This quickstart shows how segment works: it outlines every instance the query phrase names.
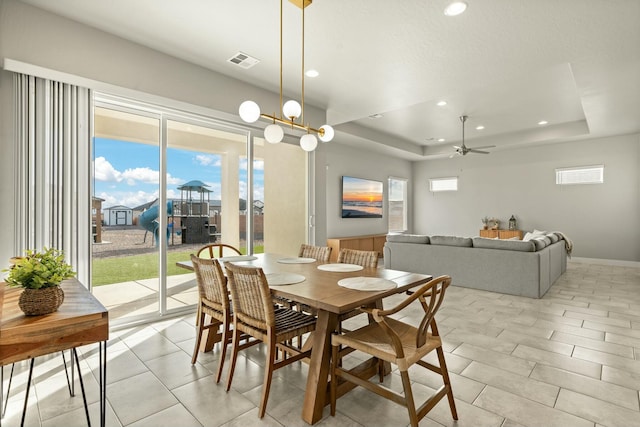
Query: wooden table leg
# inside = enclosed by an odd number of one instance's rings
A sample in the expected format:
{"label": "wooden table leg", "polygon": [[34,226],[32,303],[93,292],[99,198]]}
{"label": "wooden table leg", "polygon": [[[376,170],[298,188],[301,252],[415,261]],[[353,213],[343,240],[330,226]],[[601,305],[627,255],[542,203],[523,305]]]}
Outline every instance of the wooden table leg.
{"label": "wooden table leg", "polygon": [[322,419],[326,396],[330,370],[331,346],[331,333],[336,329],[338,321],[337,314],[321,310],[318,313],[316,329],[313,335],[313,346],[309,368],[306,388],[302,413],[303,420],[309,424],[314,424]]}

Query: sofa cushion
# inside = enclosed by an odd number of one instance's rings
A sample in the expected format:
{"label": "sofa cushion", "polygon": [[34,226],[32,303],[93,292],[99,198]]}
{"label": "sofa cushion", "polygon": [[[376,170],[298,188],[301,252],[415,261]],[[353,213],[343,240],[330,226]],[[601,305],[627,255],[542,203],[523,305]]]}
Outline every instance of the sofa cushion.
{"label": "sofa cushion", "polygon": [[555,243],[559,241],[560,239],[560,237],[555,233],[551,232],[551,233],[546,234],[546,238],[547,236],[551,241],[551,243]]}
{"label": "sofa cushion", "polygon": [[530,240],[535,244],[536,250],[540,250],[551,244],[551,239],[543,235],[539,236],[537,236]]}
{"label": "sofa cushion", "polygon": [[463,247],[472,247],[473,243],[472,238],[465,237],[447,236],[431,236],[430,241],[432,245],[456,246]]}
{"label": "sofa cushion", "polygon": [[497,249],[518,251],[527,252],[533,252],[537,249],[533,241],[510,240],[497,240],[484,238],[480,237],[475,237],[477,238],[473,238],[473,247],[478,248]]}
{"label": "sofa cushion", "polygon": [[429,236],[424,235],[403,234],[388,234],[386,239],[388,242],[409,243],[426,244],[430,243]]}

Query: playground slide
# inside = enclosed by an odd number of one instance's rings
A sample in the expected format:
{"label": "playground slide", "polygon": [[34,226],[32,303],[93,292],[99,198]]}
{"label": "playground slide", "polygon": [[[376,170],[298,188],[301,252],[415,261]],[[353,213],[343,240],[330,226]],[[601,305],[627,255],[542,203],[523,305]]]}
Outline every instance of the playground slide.
{"label": "playground slide", "polygon": [[[159,229],[158,231],[159,223],[157,219],[158,216],[159,206],[155,205],[140,214],[139,219],[139,225],[146,230],[152,232],[154,236],[156,246],[158,245]],[[172,208],[173,202],[169,201],[167,204],[167,216],[172,215]],[[171,229],[167,228],[166,234],[167,242],[170,236],[170,230]]]}

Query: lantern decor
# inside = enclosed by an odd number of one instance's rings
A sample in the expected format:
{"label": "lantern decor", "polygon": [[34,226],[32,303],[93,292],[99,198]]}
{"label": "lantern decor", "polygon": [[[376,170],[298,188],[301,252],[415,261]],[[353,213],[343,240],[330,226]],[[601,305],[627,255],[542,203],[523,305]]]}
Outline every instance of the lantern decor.
{"label": "lantern decor", "polygon": [[516,218],[512,215],[509,220],[509,230],[516,230],[517,228],[516,222]]}

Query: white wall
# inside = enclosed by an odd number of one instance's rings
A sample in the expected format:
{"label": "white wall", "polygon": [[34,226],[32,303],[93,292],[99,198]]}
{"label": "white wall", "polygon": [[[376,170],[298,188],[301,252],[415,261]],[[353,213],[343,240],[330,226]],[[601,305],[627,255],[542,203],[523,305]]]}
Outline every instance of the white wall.
{"label": "white wall", "polygon": [[[608,139],[492,153],[487,155],[413,163],[344,146],[338,141],[321,145],[313,155],[316,185],[314,190],[316,243],[321,244],[329,237],[387,233],[386,210],[384,219],[340,219],[340,176],[347,175],[380,180],[385,183],[390,175],[411,178],[409,191],[415,198],[409,221],[411,230],[418,233],[476,235],[483,215],[494,215],[505,220],[512,214],[517,215],[521,227],[553,229],[566,232],[576,243],[575,256],[640,261],[640,220],[639,135]],[[7,58],[84,78],[91,88],[112,89],[120,96],[149,94],[149,101],[168,99],[238,123],[237,107],[241,101],[251,98],[261,104],[278,103],[278,95],[243,83],[14,0],[0,0],[0,58]],[[2,70],[0,75],[0,195],[3,201],[0,211],[4,227],[0,228],[0,260],[13,256],[13,177],[12,96],[11,73]],[[602,187],[559,188],[553,184],[553,168],[587,163],[605,163],[605,181]],[[460,175],[460,191],[455,194],[431,195],[428,191],[428,177]],[[305,113],[312,122],[324,123],[324,111],[306,106]]]}
{"label": "white wall", "polygon": [[[414,232],[424,234],[453,234],[461,236],[477,236],[481,225],[480,219],[484,216],[496,216],[506,228],[509,217],[514,214],[518,221],[518,228],[525,230],[536,229],[565,232],[574,242],[573,256],[577,257],[631,261],[640,261],[640,135],[631,135],[493,152],[488,155],[469,155],[456,158],[414,163]],[[555,168],[595,164],[604,164],[604,185],[588,185],[560,186],[555,184]],[[459,176],[459,192],[429,193],[429,177]]]}
{"label": "white wall", "polygon": [[[324,167],[325,174],[324,179],[325,187],[327,238],[375,234],[386,234],[388,230],[387,203],[388,197],[388,180],[389,176],[411,179],[411,162],[404,160],[391,158],[377,153],[366,152],[342,145],[329,143],[324,145],[324,160],[315,162],[320,167]],[[383,218],[355,218],[345,219],[341,218],[341,179],[343,175],[379,181],[383,182],[385,204],[383,211]],[[318,183],[322,182],[320,171],[316,171],[316,179]],[[411,181],[407,192],[412,193]],[[409,214],[409,224],[412,219]]]}

